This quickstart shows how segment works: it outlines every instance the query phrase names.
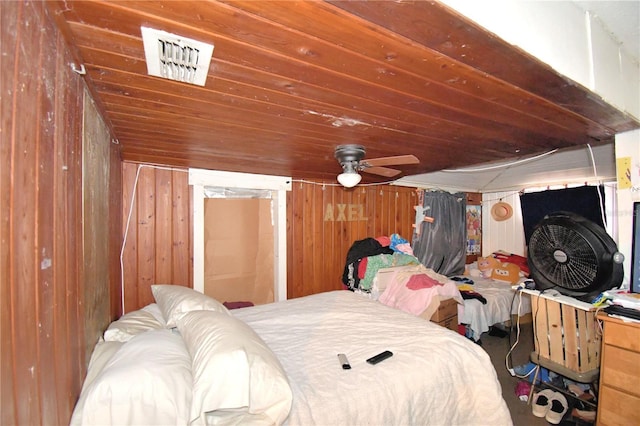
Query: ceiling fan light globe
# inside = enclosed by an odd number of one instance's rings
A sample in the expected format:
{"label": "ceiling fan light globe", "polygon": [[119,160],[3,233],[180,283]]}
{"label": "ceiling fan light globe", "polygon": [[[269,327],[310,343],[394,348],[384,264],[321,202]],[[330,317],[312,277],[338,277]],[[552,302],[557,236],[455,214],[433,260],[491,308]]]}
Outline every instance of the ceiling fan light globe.
{"label": "ceiling fan light globe", "polygon": [[353,172],[346,172],[338,175],[337,180],[340,184],[347,188],[351,188],[357,185],[361,180],[361,175],[357,173]]}

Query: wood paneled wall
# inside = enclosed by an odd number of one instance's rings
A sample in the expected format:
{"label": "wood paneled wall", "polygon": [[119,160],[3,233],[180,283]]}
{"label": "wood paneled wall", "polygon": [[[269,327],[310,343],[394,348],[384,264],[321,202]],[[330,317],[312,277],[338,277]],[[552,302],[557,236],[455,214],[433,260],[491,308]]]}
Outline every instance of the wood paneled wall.
{"label": "wood paneled wall", "polygon": [[85,90],[83,114],[83,144],[82,148],[83,204],[82,208],[84,273],[83,273],[85,341],[85,353],[90,354],[110,321],[121,312],[120,299],[120,274],[118,253],[121,245],[120,231],[121,217],[119,206],[122,202],[121,187],[121,172],[118,146],[111,143],[111,135],[88,92]]}
{"label": "wood paneled wall", "polygon": [[122,203],[123,215],[123,232],[126,236],[122,261],[123,267],[125,312],[137,309],[154,301],[150,287],[154,284],[174,284],[193,287],[193,265],[192,219],[193,213],[190,188],[188,184],[188,174],[186,169],[173,169],[123,162],[123,199]]}
{"label": "wood paneled wall", "polygon": [[411,242],[415,217],[414,205],[419,201],[414,189],[387,185],[379,186],[362,186],[351,189],[345,189],[339,186],[321,185],[294,182],[287,200],[288,224],[287,234],[288,296],[290,298],[343,288],[341,280],[345,264],[346,255],[353,242],[367,237],[388,236],[395,232]]}
{"label": "wood paneled wall", "polygon": [[[287,196],[287,264],[288,297],[292,298],[342,288],[341,279],[347,252],[353,242],[360,239],[397,233],[410,241],[412,237],[417,197],[415,189],[392,186],[362,186],[349,190],[336,186],[294,182]],[[147,165],[123,162],[123,232],[127,234],[123,260],[124,269],[125,311],[131,311],[154,301],[149,287],[155,283],[169,283],[193,287],[192,201],[186,170],[157,168]]]}
{"label": "wood paneled wall", "polygon": [[[15,2],[1,3],[1,88],[2,107],[0,131],[1,139],[0,279],[1,285],[1,396],[0,425],[68,424],[85,375],[91,347],[95,342],[95,334],[119,313],[110,302],[120,297],[96,288],[115,285],[111,276],[100,276],[99,282],[85,276],[86,271],[119,271],[115,256],[97,257],[94,265],[85,266],[84,244],[103,245],[108,253],[119,244],[120,234],[108,230],[119,229],[120,205],[119,155],[116,148],[109,146],[96,162],[107,168],[103,174],[116,190],[93,186],[92,178],[83,175],[83,95],[85,87],[82,77],[72,71],[69,65],[74,62],[60,34],[47,13],[45,2]],[[108,194],[107,209],[92,210],[102,230],[98,236],[84,234],[83,221],[83,206],[90,187],[102,198]],[[100,312],[100,318],[85,318],[87,300]],[[105,139],[103,131],[91,144]]]}

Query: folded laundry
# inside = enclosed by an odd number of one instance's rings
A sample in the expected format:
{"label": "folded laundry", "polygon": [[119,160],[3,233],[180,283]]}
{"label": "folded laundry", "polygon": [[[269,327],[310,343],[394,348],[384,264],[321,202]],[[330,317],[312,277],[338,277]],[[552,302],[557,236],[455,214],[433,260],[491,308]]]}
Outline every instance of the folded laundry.
{"label": "folded laundry", "polygon": [[471,292],[475,291],[474,287],[472,285],[466,284],[458,284],[457,286],[459,291],[471,291]]}
{"label": "folded laundry", "polygon": [[426,274],[415,274],[410,277],[406,285],[406,287],[412,290],[417,290],[426,288],[430,288],[434,286],[439,286],[444,285],[436,280],[430,277]]}
{"label": "folded laundry", "polygon": [[231,310],[241,308],[254,306],[253,302],[247,301],[236,301],[226,302],[226,301],[222,303],[226,308]]}
{"label": "folded laundry", "polygon": [[476,292],[470,291],[459,291],[462,296],[462,298],[466,300],[471,299],[476,299],[480,301],[481,303],[486,304],[487,300],[480,294]]}
{"label": "folded laundry", "polygon": [[473,285],[474,283],[474,282],[471,278],[455,276],[450,278],[451,280],[464,283]]}

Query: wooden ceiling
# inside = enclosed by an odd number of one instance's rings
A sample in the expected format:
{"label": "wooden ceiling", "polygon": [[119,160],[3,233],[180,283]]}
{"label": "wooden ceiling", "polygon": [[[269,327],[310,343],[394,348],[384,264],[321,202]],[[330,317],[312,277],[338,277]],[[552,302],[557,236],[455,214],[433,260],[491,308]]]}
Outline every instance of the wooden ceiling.
{"label": "wooden ceiling", "polygon": [[[555,148],[610,142],[616,133],[640,127],[639,123],[520,50],[513,47],[438,2],[328,1],[253,1],[200,1],[52,2],[49,8],[85,69],[87,84],[121,146],[123,160],[167,165],[332,180],[342,170],[333,155],[336,145],[354,143],[365,145],[368,158],[412,154],[419,158],[421,163],[399,167],[403,176],[539,153]],[[206,85],[202,87],[148,76],[140,26],[153,28],[215,45]],[[364,174],[364,182],[383,181],[388,178]]]}

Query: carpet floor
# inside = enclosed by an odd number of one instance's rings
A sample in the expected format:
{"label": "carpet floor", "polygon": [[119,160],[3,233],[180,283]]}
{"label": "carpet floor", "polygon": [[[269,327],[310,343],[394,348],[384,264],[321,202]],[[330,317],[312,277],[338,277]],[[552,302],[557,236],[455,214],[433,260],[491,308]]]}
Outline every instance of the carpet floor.
{"label": "carpet floor", "polygon": [[[489,355],[491,359],[502,387],[503,396],[511,413],[513,424],[517,426],[526,426],[549,425],[545,418],[538,418],[532,414],[531,405],[524,401],[520,400],[516,393],[516,387],[522,379],[512,376],[507,369],[505,358],[516,341],[517,335],[515,326],[512,330],[506,330],[503,334],[499,328],[496,333],[483,333],[480,340],[481,345]],[[525,365],[530,362],[529,356],[534,347],[533,329],[531,324],[522,324],[520,328],[518,342],[511,351],[508,361],[509,368]],[[570,408],[559,425],[566,426],[591,426],[593,423],[574,418],[571,414],[572,401],[569,397]]]}

